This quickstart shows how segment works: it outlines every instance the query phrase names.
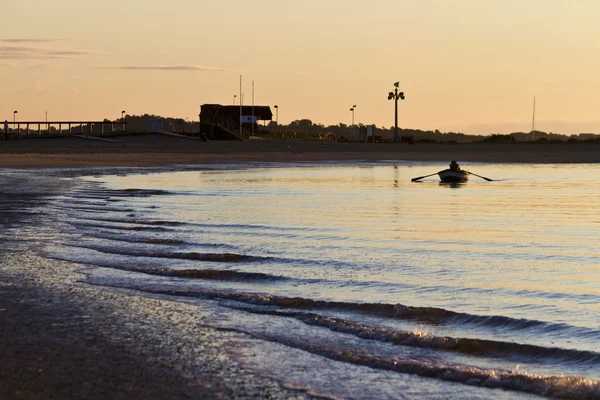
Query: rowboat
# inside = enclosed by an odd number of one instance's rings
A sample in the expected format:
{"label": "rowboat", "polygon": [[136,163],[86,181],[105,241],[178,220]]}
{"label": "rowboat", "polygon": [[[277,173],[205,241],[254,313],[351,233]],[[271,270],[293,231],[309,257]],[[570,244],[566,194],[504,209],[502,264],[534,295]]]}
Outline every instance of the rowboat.
{"label": "rowboat", "polygon": [[453,170],[447,169],[437,173],[439,176],[441,181],[447,183],[460,183],[467,182],[468,178],[469,172],[462,170]]}
{"label": "rowboat", "polygon": [[425,178],[433,176],[437,174],[440,178],[443,183],[463,183],[468,181],[469,175],[473,175],[487,181],[493,181],[492,179],[467,171],[460,169],[456,161],[452,161],[450,165],[451,168],[427,175],[417,177],[410,180],[413,182],[417,182]]}

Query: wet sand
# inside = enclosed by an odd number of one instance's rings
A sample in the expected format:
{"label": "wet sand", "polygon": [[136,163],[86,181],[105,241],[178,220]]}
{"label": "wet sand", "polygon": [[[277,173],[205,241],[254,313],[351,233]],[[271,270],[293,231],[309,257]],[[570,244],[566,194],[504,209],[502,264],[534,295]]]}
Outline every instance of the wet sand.
{"label": "wet sand", "polygon": [[440,161],[445,163],[453,159],[461,163],[474,162],[564,163],[600,163],[600,143],[510,143],[500,144],[484,143],[462,144],[375,144],[297,141],[267,141],[255,140],[240,142],[217,141],[205,142],[155,134],[115,137],[120,142],[105,142],[72,137],[65,138],[26,139],[15,141],[0,141],[0,167],[17,168],[104,166],[160,166],[178,164],[197,164],[243,162],[293,162],[298,161],[387,160]]}

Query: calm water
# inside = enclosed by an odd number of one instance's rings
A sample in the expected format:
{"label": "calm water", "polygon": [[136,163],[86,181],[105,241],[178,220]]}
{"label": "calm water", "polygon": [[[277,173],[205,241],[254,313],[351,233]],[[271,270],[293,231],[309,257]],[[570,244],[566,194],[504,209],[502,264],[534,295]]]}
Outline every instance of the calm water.
{"label": "calm water", "polygon": [[467,184],[455,186],[441,185],[435,176],[413,184],[409,179],[445,168],[442,164],[381,163],[275,166],[86,177],[75,190],[53,200],[53,219],[60,222],[57,240],[43,248],[45,257],[71,260],[87,266],[87,281],[97,285],[132,288],[151,294],[169,294],[173,300],[200,301],[214,305],[214,316],[201,324],[246,333],[263,341],[245,345],[236,357],[249,366],[293,386],[307,388],[322,395],[352,398],[481,398],[537,395],[600,398],[600,181],[599,165],[558,165],[486,164],[468,165],[473,172],[495,179],[490,183],[473,176]]}

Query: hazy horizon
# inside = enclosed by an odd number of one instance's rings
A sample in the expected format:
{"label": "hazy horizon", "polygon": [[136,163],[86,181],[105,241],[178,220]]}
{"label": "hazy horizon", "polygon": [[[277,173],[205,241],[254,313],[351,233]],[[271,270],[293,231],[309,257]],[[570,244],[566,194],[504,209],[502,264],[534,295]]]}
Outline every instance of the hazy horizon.
{"label": "hazy horizon", "polygon": [[393,126],[393,104],[386,96],[397,80],[407,99],[399,104],[399,126],[406,128],[461,132],[471,134],[507,133],[531,130],[533,96],[537,99],[536,130],[565,134],[600,133],[598,106],[600,54],[596,37],[600,37],[600,3],[591,1],[533,0],[527,2],[491,0],[486,2],[429,0],[416,3],[407,1],[313,0],[292,4],[268,0],[203,4],[189,0],[178,0],[153,5],[140,0],[121,2],[110,0],[92,4],[71,0],[40,3],[33,0],[7,0],[0,5],[3,20],[0,26],[0,119],[12,119],[15,109],[19,120],[44,120],[46,110],[50,120],[119,118],[123,109],[129,114],[153,114],[196,119],[202,103],[232,104],[234,94],[239,105],[239,75],[243,75],[244,104],[251,104],[251,81],[255,81],[255,104],[279,106],[279,121],[287,124],[293,120],[307,118],[326,125],[352,122],[350,107],[356,104],[355,123]]}

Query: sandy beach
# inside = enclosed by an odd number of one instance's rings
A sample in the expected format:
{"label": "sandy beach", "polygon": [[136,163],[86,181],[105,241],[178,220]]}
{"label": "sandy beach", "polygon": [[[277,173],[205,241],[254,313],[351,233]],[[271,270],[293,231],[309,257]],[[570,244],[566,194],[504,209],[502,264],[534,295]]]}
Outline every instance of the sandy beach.
{"label": "sandy beach", "polygon": [[267,141],[255,140],[240,142],[218,141],[205,142],[164,135],[149,134],[116,137],[110,142],[71,137],[65,138],[26,139],[0,142],[0,168],[80,167],[91,166],[160,166],[176,164],[196,164],[269,161],[274,162],[363,160],[386,160],[437,161],[445,163],[453,159],[461,163],[474,162],[562,163],[600,163],[600,144],[570,143],[516,143],[494,144],[490,143],[468,144],[379,144],[291,141]]}
{"label": "sandy beach", "polygon": [[[8,168],[9,173],[1,176],[0,200],[3,208],[0,223],[0,354],[3,360],[0,367],[0,398],[306,398],[311,396],[300,390],[292,390],[267,377],[256,376],[222,351],[236,333],[223,332],[197,325],[203,311],[196,306],[175,307],[167,300],[133,296],[124,291],[107,291],[79,284],[77,265],[66,262],[50,264],[18,240],[21,232],[11,230],[16,223],[30,217],[26,211],[49,193],[60,193],[64,188],[60,173],[37,178],[30,172],[11,173],[11,169],[29,169],[63,167],[108,167],[121,166],[142,167],[190,164],[364,160],[402,160],[444,162],[455,159],[465,165],[469,162],[568,163],[600,163],[600,145],[574,144],[451,144],[385,145],[283,141],[206,142],[159,135],[116,137],[117,143],[76,138],[34,139],[0,142],[0,168]],[[175,329],[186,333],[183,338],[170,335]]]}

